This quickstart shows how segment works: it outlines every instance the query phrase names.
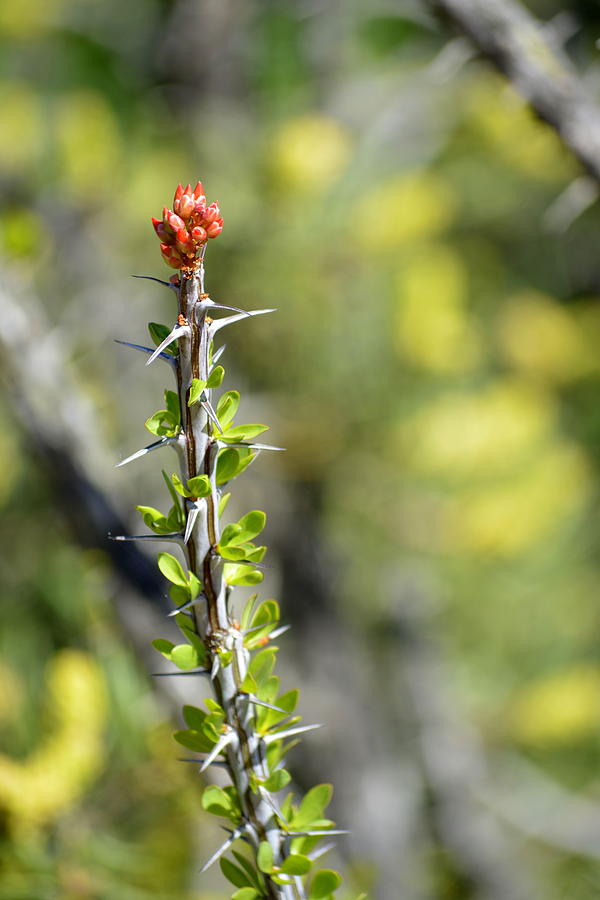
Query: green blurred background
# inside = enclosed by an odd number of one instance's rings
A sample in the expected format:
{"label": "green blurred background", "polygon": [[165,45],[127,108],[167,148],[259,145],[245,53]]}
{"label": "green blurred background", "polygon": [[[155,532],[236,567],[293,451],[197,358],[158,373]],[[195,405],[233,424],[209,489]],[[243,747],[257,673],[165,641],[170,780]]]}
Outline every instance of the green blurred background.
{"label": "green blurred background", "polygon": [[[113,342],[113,337],[145,343],[147,320],[171,322],[174,302],[167,290],[129,275],[169,276],[150,225],[181,182],[203,179],[209,200],[219,200],[226,226],[207,254],[208,285],[215,299],[244,308],[277,307],[277,313],[227,330],[227,387],[241,388],[250,421],[265,421],[287,453],[259,459],[237,488],[236,509],[266,508],[271,566],[262,596],[277,595],[294,630],[281,644],[287,686],[304,686],[302,714],[329,727],[298,750],[292,763],[300,788],[325,779],[336,783],[335,816],[353,834],[337,847],[349,899],[363,889],[379,900],[559,900],[592,900],[600,895],[600,642],[599,574],[600,318],[599,211],[592,186],[557,137],[452,29],[434,21],[420,3],[245,0],[0,0],[0,330],[4,392],[0,438],[1,565],[0,762],[0,899],[16,900],[216,900],[227,892],[218,872],[199,878],[197,870],[221,840],[200,809],[201,784],[170,737],[180,698],[148,675],[157,664],[143,647],[168,629],[159,607],[163,587],[143,560],[103,538],[117,517],[135,534],[134,503],[166,503],[156,456],[119,470],[113,464],[147,442],[142,422],[159,405],[166,374]],[[591,88],[598,88],[600,11],[595,3],[537,0],[528,7],[544,21],[571,15],[568,49]]]}

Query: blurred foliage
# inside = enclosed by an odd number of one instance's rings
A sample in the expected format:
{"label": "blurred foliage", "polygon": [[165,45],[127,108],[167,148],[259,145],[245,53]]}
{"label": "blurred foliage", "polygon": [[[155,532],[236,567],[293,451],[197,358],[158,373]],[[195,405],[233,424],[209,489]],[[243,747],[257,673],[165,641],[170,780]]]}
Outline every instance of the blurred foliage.
{"label": "blurred foliage", "polygon": [[[444,75],[440,57],[448,37],[419,15],[395,15],[385,3],[314,8],[306,3],[194,4],[164,0],[84,2],[80,0],[0,0],[2,139],[0,143],[0,245],[8,271],[41,297],[53,322],[66,335],[83,392],[96,409],[99,431],[114,453],[142,438],[144,414],[154,400],[136,365],[106,346],[112,337],[140,338],[148,318],[167,319],[167,301],[127,277],[132,271],[164,275],[148,220],[170,199],[175,183],[202,179],[225,213],[225,237],[209,252],[209,285],[225,303],[279,308],[255,326],[256,341],[231,330],[230,356],[278,415],[273,440],[290,448],[267,471],[281,485],[300,485],[339,564],[336,586],[340,615],[364,629],[399,601],[406,571],[416,576],[437,610],[433,627],[452,663],[452,685],[490,750],[523,754],[559,782],[598,798],[600,653],[598,504],[600,281],[597,203],[553,229],[547,212],[580,172],[557,138],[483,62],[469,62]],[[199,788],[177,762],[164,717],[109,611],[112,588],[103,555],[80,551],[57,525],[52,496],[12,426],[0,434],[0,480],[3,600],[0,800],[3,834],[1,897],[7,900],[209,898],[190,874],[210,849],[198,837]],[[600,881],[598,863],[555,850],[539,853],[523,840],[542,881],[541,897],[596,898]],[[580,28],[569,44],[591,84],[600,77],[593,44],[600,20],[594,4],[575,3]],[[431,858],[431,897],[470,897],[469,889],[442,854]],[[139,486],[153,483],[149,471],[111,485],[133,503],[145,497]],[[535,13],[548,18],[564,5],[536,0]]]}

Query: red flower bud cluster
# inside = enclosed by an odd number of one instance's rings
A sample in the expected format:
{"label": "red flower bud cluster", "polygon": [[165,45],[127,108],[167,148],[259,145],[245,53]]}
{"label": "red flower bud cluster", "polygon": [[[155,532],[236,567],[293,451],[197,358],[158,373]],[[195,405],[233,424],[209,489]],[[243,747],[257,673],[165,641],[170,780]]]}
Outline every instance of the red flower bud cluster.
{"label": "red flower bud cluster", "polygon": [[159,239],[163,258],[168,265],[176,269],[196,269],[199,263],[199,252],[209,238],[215,238],[222,232],[223,219],[220,215],[219,206],[214,202],[207,206],[202,182],[198,182],[193,191],[189,183],[185,189],[179,184],[174,196],[173,209],[164,208],[162,220],[152,217],[152,224]]}

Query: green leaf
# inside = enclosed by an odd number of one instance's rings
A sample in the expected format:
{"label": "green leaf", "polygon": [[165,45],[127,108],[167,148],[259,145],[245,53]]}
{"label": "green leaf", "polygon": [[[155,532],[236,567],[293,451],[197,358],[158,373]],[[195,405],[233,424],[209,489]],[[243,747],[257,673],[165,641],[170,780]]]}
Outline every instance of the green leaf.
{"label": "green leaf", "polygon": [[143,521],[145,525],[156,533],[168,533],[170,529],[167,519],[160,511],[152,507],[142,506],[138,505],[136,508],[142,516]]}
{"label": "green leaf", "polygon": [[245,604],[240,619],[240,626],[242,630],[244,630],[250,627],[254,614],[254,608],[256,601],[258,595],[256,593],[251,595]]}
{"label": "green leaf", "polygon": [[309,900],[325,900],[338,888],[342,881],[341,876],[333,870],[324,869],[320,871],[314,876],[310,889]]}
{"label": "green leaf", "polygon": [[[151,337],[157,347],[169,334],[171,329],[161,323],[150,322],[147,327]],[[166,347],[166,352],[172,355],[177,355],[178,350],[176,341],[174,341]]]}
{"label": "green leaf", "polygon": [[231,480],[242,472],[252,462],[256,455],[251,450],[243,448],[226,448],[221,450],[217,461],[216,474],[217,484],[223,484]]}
{"label": "green leaf", "polygon": [[185,520],[180,506],[174,504],[171,508],[168,515],[165,526],[169,532],[182,531],[185,525]]}
{"label": "green leaf", "polygon": [[261,895],[258,890],[253,887],[243,887],[237,891],[232,895],[231,900],[257,900]]}
{"label": "green leaf", "polygon": [[250,664],[249,671],[255,679],[259,687],[262,686],[271,675],[276,661],[276,651],[272,648],[266,648],[255,655]]}
{"label": "green leaf", "polygon": [[207,753],[211,751],[215,743],[208,739],[202,732],[198,732],[194,730],[178,730],[173,735],[174,739],[182,746],[194,752]]}
{"label": "green leaf", "polygon": [[219,502],[219,506],[218,510],[219,512],[219,516],[222,516],[226,508],[231,496],[231,492],[224,494],[221,498]]}
{"label": "green leaf", "polygon": [[211,494],[211,485],[209,475],[200,475],[192,477],[188,481],[187,486],[189,493],[189,495],[198,498],[204,498]]}
{"label": "green leaf", "polygon": [[247,424],[245,425],[237,426],[227,429],[226,433],[219,436],[221,440],[239,442],[237,441],[251,440],[268,430],[269,426],[258,424]]}
{"label": "green leaf", "polygon": [[299,830],[307,828],[315,822],[323,818],[324,811],[331,800],[333,789],[332,784],[320,784],[310,789],[303,799],[298,810],[293,818],[293,826]]}
{"label": "green leaf", "polygon": [[280,868],[280,872],[290,875],[304,875],[310,870],[312,863],[309,857],[299,854],[290,854],[283,862]]}
{"label": "green leaf", "polygon": [[165,552],[158,553],[158,566],[163,575],[174,584],[185,587],[188,585],[188,579],[180,563],[172,554]]}
{"label": "green leaf", "polygon": [[235,561],[246,559],[248,553],[247,546],[251,547],[254,545],[248,545],[240,547],[234,546],[224,546],[219,543],[218,547],[220,555],[225,559]]}
{"label": "green leaf", "polygon": [[253,863],[247,858],[237,851],[232,849],[232,853],[239,865],[246,873],[249,880],[256,888],[259,893],[262,892],[262,877],[256,870]]}
{"label": "green leaf", "polygon": [[177,473],[173,473],[171,477],[171,482],[176,492],[181,496],[187,498],[191,496],[190,492],[183,483]]}
{"label": "green leaf", "polygon": [[156,412],[145,421],[145,427],[153,434],[159,436],[173,436],[179,431],[179,420],[175,417],[167,410],[163,409]]}
{"label": "green leaf", "polygon": [[248,878],[244,872],[225,857],[220,859],[220,865],[223,875],[235,886],[239,888],[249,888],[254,891]]}
{"label": "green leaf", "polygon": [[[205,810],[214,814],[229,817],[233,811],[232,803],[230,798],[223,789],[215,785],[210,785],[205,788],[202,796],[201,805]],[[249,883],[245,879],[244,884]]]}
{"label": "green leaf", "polygon": [[220,543],[221,546],[227,546],[235,541],[236,536],[241,533],[241,529],[240,525],[236,523],[233,523],[226,526],[221,534]]}
{"label": "green leaf", "polygon": [[207,382],[207,386],[209,389],[218,388],[221,384],[223,380],[225,372],[223,366],[217,365],[210,374]]}
{"label": "green leaf", "polygon": [[260,563],[263,559],[268,548],[264,545],[257,547],[250,543],[245,545],[242,545],[249,549],[246,555],[246,559],[251,562]]}
{"label": "green leaf", "polygon": [[233,586],[253,586],[262,582],[264,578],[263,572],[246,566],[227,563],[224,567],[224,576],[227,584]]}
{"label": "green leaf", "polygon": [[189,572],[189,580],[188,584],[191,598],[194,599],[196,598],[202,589],[202,583],[194,573]]}
{"label": "green leaf", "polygon": [[174,643],[165,639],[159,638],[152,641],[152,646],[165,657],[170,660],[171,652],[175,646]]}
{"label": "green leaf", "polygon": [[167,474],[165,470],[161,470],[161,473],[166,485],[174,505],[181,509],[181,505],[180,498],[170,478]]}
{"label": "green leaf", "polygon": [[189,392],[188,402],[187,404],[189,408],[196,403],[200,398],[203,391],[207,386],[207,382],[204,380],[193,378]]}
{"label": "green leaf", "polygon": [[201,659],[195,647],[190,644],[181,644],[174,647],[170,656],[171,661],[179,668],[183,670],[193,669],[201,665]]}
{"label": "green leaf", "polygon": [[256,537],[264,528],[266,523],[266,514],[260,510],[253,510],[241,518],[237,523],[242,532],[235,538],[235,543],[244,543]]}
{"label": "green leaf", "polygon": [[[251,650],[263,645],[265,639],[276,626],[279,618],[278,611],[278,606],[274,600],[269,601],[263,601],[269,605],[264,610],[272,613],[271,618],[261,617],[265,624],[263,628],[258,628],[246,636],[245,641],[245,646]],[[252,627],[254,628],[262,623],[253,620]]]}
{"label": "green leaf", "polygon": [[284,769],[278,769],[270,775],[268,779],[264,783],[264,787],[270,792],[275,793],[284,788],[291,780],[291,776],[289,772]]}
{"label": "green leaf", "polygon": [[272,846],[266,841],[262,841],[259,845],[257,853],[257,865],[260,870],[265,873],[270,873],[273,868],[273,864],[274,854]]}
{"label": "green leaf", "polygon": [[169,595],[175,606],[180,606],[185,603],[190,599],[190,593],[189,588],[178,585],[171,585],[169,589]]}
{"label": "green leaf", "polygon": [[203,725],[207,715],[204,711],[196,707],[189,705],[184,705],[182,710],[184,719],[189,728],[193,730],[200,731]]}
{"label": "green leaf", "polygon": [[224,393],[219,400],[216,411],[216,414],[222,429],[225,430],[227,426],[232,420],[236,413],[240,402],[240,395],[238,391],[232,390]]}
{"label": "green leaf", "polygon": [[178,394],[176,392],[166,389],[164,393],[166,407],[168,412],[179,426],[181,419],[181,414],[179,398]]}

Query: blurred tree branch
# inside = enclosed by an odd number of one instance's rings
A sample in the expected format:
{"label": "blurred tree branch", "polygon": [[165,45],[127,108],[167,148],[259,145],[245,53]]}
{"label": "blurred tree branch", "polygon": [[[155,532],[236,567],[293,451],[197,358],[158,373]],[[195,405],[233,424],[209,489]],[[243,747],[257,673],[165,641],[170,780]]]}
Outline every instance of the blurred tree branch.
{"label": "blurred tree branch", "polygon": [[427,0],[430,7],[436,12],[449,19],[471,39],[483,56],[491,62],[508,78],[515,88],[530,104],[539,117],[555,128],[562,140],[593,178],[600,183],[600,111],[587,92],[578,74],[551,31],[536,19],[515,0]]}

